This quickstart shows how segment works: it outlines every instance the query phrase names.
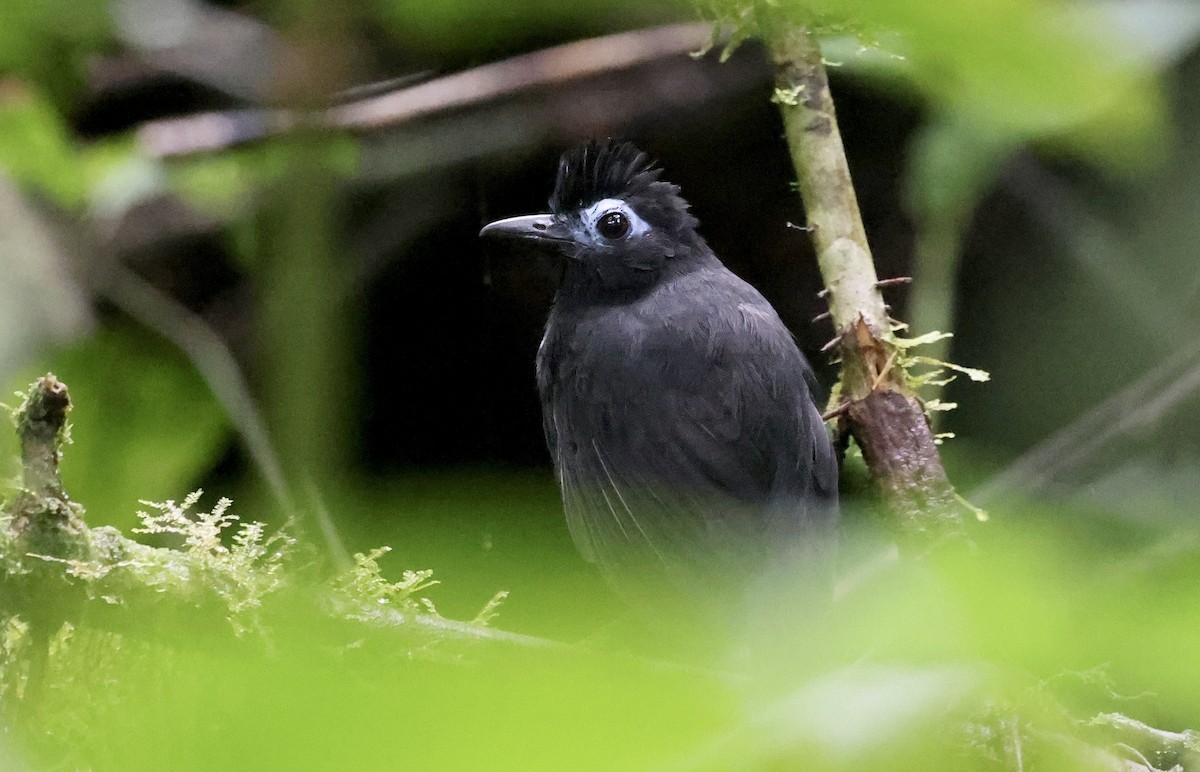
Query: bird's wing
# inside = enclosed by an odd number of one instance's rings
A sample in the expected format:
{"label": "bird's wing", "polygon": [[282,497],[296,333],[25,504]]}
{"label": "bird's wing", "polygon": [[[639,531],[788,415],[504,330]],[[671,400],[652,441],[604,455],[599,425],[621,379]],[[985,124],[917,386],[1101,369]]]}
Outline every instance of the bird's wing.
{"label": "bird's wing", "polygon": [[548,450],[552,460],[557,464],[557,431],[553,410],[556,394],[554,371],[556,367],[554,347],[550,340],[551,336],[548,330],[540,343],[536,359],[536,380],[542,408],[543,430]]}
{"label": "bird's wing", "polygon": [[792,345],[785,362],[750,359],[720,367],[695,366],[677,356],[663,358],[663,367],[649,373],[645,384],[624,383],[615,376],[593,385],[606,391],[576,405],[551,399],[547,421],[571,534],[582,553],[611,575],[638,576],[640,569],[657,563],[684,583],[697,566],[717,571],[759,563],[776,539],[797,539],[816,520],[827,520],[836,487],[836,463],[805,380],[806,364]]}

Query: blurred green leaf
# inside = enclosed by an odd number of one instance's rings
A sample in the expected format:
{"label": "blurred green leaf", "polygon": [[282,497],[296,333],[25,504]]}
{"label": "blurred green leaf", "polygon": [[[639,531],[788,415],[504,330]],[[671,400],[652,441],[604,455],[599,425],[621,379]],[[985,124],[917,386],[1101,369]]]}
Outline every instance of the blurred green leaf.
{"label": "blurred green leaf", "polygon": [[1162,59],[1147,54],[1144,48],[1171,44],[1145,34],[1125,35],[1118,16],[1104,17],[1085,2],[1047,3],[1037,0],[977,0],[966,6],[948,6],[940,0],[739,0],[708,0],[700,5],[712,15],[740,24],[754,24],[763,35],[782,34],[781,25],[811,26],[835,36],[853,29],[862,50],[850,48],[845,38],[836,38],[831,49],[835,63],[868,75],[882,75],[892,87],[902,84],[930,104],[935,114],[948,114],[990,136],[999,135],[1017,141],[1072,133],[1088,123],[1105,126],[1104,140],[1080,149],[1103,154],[1128,154],[1162,129],[1162,99],[1155,72]]}
{"label": "blurred green leaf", "polygon": [[34,186],[63,205],[74,208],[83,204],[86,191],[84,175],[80,174],[79,157],[73,144],[65,120],[49,102],[34,92],[21,87],[15,82],[0,82],[0,165],[21,184]]}
{"label": "blurred green leaf", "polygon": [[912,143],[912,153],[905,185],[905,201],[926,227],[946,227],[956,234],[973,212],[980,198],[993,183],[995,176],[1016,147],[1013,138],[1001,131],[990,131],[988,126],[962,122],[952,114],[933,121],[918,132]]}
{"label": "blurred green leaf", "polygon": [[106,0],[5,0],[0,25],[0,74],[17,74],[31,81],[55,96],[55,101],[64,107],[67,99],[81,81],[82,67],[86,57],[102,48],[109,41],[111,27]]}
{"label": "blurred green leaf", "polygon": [[1159,125],[1159,93],[1150,71],[1120,53],[1128,45],[1114,29],[1107,35],[1078,23],[1078,5],[1042,3],[1037,0],[977,0],[967,11],[929,0],[858,0],[845,3],[846,10],[864,19],[871,28],[898,34],[916,84],[943,109],[959,112],[980,123],[1018,134],[1035,135],[1064,130],[1081,122],[1122,115],[1123,137],[1135,138]]}
{"label": "blurred green leaf", "polygon": [[0,84],[0,168],[24,187],[34,189],[54,200],[60,206],[77,212],[90,202],[93,214],[103,217],[115,216],[140,198],[149,186],[157,186],[158,167],[153,161],[136,156],[136,146],[129,137],[110,138],[85,145],[75,141],[65,118],[44,96],[12,82]]}
{"label": "blurred green leaf", "polygon": [[[117,638],[82,625],[55,647],[36,733],[23,735],[46,761],[98,769],[553,769],[706,769],[913,770],[1011,769],[1018,755],[1030,769],[1091,770],[1118,751],[1115,741],[1085,728],[1090,717],[1112,711],[1179,730],[1193,725],[1200,712],[1200,668],[1189,652],[1200,626],[1194,598],[1200,579],[1195,550],[1171,554],[1148,549],[1163,532],[1155,528],[1112,529],[1111,523],[1076,517],[1050,529],[1047,516],[1072,513],[1018,503],[997,509],[996,525],[976,528],[977,546],[921,560],[877,562],[842,592],[834,607],[774,627],[779,640],[747,640],[745,650],[708,667],[669,663],[620,653],[646,643],[635,636],[613,642],[620,651],[486,642],[465,651],[449,640],[424,646],[414,657],[401,628],[347,627],[315,611],[302,587],[268,598],[262,610],[270,639],[233,641],[177,625],[147,626],[148,636]],[[561,602],[590,603],[545,569],[542,592],[571,594]],[[848,569],[871,547],[860,532],[846,539]],[[486,508],[496,500],[493,489],[476,491],[475,508]]]}
{"label": "blurred green leaf", "polygon": [[354,138],[342,134],[331,133],[302,139],[288,138],[235,148],[219,154],[191,156],[175,160],[165,165],[170,185],[174,191],[204,211],[223,220],[235,219],[247,210],[249,197],[262,191],[264,187],[284,179],[294,168],[299,152],[319,169],[331,172],[338,177],[350,177],[358,171],[360,162],[359,145]]}

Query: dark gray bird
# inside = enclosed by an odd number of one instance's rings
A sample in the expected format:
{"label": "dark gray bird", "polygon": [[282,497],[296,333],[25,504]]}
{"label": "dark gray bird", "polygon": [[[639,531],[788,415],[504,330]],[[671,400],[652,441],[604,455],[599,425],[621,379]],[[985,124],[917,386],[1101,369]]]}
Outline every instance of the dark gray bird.
{"label": "dark gray bird", "polygon": [[837,462],[814,399],[815,382],[811,369],[773,308],[758,291],[728,270],[706,244],[677,187],[660,179],[661,172],[643,153],[628,143],[590,142],[563,154],[548,214],[514,217],[487,224],[480,235],[516,239],[566,257],[563,276],[537,357],[537,374],[546,434],[574,543],[620,592],[635,599],[720,597],[741,591],[773,565],[793,559],[818,563],[829,545],[836,512]]}

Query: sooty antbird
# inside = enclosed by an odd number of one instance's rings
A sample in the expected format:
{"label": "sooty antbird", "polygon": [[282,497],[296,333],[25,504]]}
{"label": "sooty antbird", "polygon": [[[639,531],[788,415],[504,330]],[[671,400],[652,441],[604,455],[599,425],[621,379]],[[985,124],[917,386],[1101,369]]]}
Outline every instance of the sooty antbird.
{"label": "sooty antbird", "polygon": [[537,358],[537,379],[546,433],[573,541],[619,591],[634,601],[727,596],[742,592],[775,564],[823,563],[836,517],[837,462],[814,399],[815,383],[811,368],[765,297],[723,265],[696,230],[698,224],[676,186],[660,179],[661,171],[634,145],[593,141],[562,154],[549,214],[514,217],[487,224],[481,236],[510,238],[559,253],[567,261]]}

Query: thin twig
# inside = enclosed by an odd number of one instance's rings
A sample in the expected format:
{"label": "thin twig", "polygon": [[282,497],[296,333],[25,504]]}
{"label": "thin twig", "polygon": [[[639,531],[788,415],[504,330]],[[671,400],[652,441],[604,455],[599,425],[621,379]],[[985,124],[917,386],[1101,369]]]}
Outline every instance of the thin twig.
{"label": "thin twig", "polygon": [[280,507],[288,517],[297,517],[297,509],[263,420],[239,365],[224,341],[203,319],[123,266],[115,266],[113,280],[101,290],[102,294],[124,311],[177,346],[191,362],[225,410]]}
{"label": "thin twig", "polygon": [[822,414],[822,420],[826,422],[843,415],[847,412],[850,406],[851,402],[844,402]]}
{"label": "thin twig", "polygon": [[218,150],[285,131],[302,124],[357,130],[372,130],[400,125],[418,118],[460,110],[540,88],[561,85],[608,72],[629,69],[672,56],[680,56],[699,50],[711,37],[712,26],[701,23],[684,23],[634,31],[579,41],[496,62],[330,108],[316,114],[285,110],[257,109],[206,113],[149,122],[139,128],[136,136],[145,153],[155,157],[171,157]]}
{"label": "thin twig", "polygon": [[1193,341],[1191,345],[1173,352],[1141,378],[1098,404],[1086,413],[1025,453],[1000,473],[969,495],[971,500],[983,503],[1006,491],[1020,490],[1030,493],[1044,487],[1058,475],[1084,464],[1101,449],[1133,428],[1160,419],[1162,415],[1200,389],[1200,341]]}
{"label": "thin twig", "polygon": [[899,349],[892,352],[877,375],[873,378],[871,389],[874,390],[878,389],[882,383],[886,381],[899,354]]}

